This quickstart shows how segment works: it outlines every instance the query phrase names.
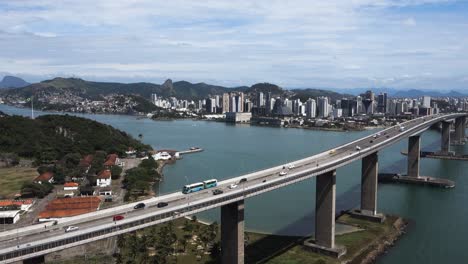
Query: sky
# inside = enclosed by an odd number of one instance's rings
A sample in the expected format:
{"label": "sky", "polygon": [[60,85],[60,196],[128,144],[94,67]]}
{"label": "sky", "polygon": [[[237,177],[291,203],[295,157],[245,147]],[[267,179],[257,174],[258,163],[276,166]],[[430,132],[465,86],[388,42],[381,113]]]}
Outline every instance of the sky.
{"label": "sky", "polygon": [[286,88],[334,88],[379,87],[451,90],[468,90],[468,1],[434,0],[288,0],[212,0],[196,1],[164,0],[0,0],[0,75],[12,74],[33,82],[57,77],[79,77],[88,80],[130,82],[144,81],[161,83],[167,78],[229,86],[251,85],[258,82],[271,82]]}

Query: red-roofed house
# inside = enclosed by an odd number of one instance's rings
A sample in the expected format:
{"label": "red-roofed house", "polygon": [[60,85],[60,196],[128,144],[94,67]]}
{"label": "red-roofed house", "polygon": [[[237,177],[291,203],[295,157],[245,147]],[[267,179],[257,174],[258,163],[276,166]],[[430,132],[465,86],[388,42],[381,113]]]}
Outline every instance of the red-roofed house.
{"label": "red-roofed house", "polygon": [[28,211],[33,204],[34,204],[34,200],[0,200],[0,224],[13,224],[17,222],[19,220],[21,211]]}
{"label": "red-roofed house", "polygon": [[0,200],[0,208],[3,209],[7,209],[13,207],[15,207],[19,209],[19,210],[28,211],[30,207],[34,204],[34,200],[28,199],[26,200]]}
{"label": "red-roofed house", "polygon": [[45,182],[53,183],[54,179],[53,177],[53,173],[51,172],[45,172],[41,174],[34,179],[33,182],[41,184]]}
{"label": "red-roofed house", "polygon": [[105,166],[103,167],[109,168],[116,165],[120,165],[120,159],[119,159],[117,154],[109,154],[107,157],[107,158],[103,165]]}
{"label": "red-roofed house", "polygon": [[111,185],[111,171],[109,170],[102,170],[97,176],[97,178],[96,185],[100,187],[106,187]]}
{"label": "red-roofed house", "polygon": [[74,182],[68,182],[64,184],[64,189],[65,191],[70,190],[78,190],[79,184]]}
{"label": "red-roofed house", "polygon": [[89,155],[84,156],[83,159],[80,160],[79,167],[82,167],[80,168],[84,169],[85,173],[89,173],[88,172],[90,168],[94,157],[92,157],[94,156],[89,154]]}

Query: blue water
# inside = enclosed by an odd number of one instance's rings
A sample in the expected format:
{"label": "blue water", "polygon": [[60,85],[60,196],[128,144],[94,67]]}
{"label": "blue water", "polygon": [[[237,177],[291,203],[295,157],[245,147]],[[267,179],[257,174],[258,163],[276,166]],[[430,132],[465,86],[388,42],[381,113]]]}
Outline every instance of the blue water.
{"label": "blue water", "polygon": [[[372,131],[352,132],[335,132],[313,131],[298,129],[260,127],[245,125],[233,125],[214,122],[185,120],[169,121],[155,121],[128,116],[102,115],[79,115],[109,124],[134,136],[143,133],[143,141],[157,149],[171,149],[182,150],[194,146],[204,148],[204,152],[184,156],[183,159],[165,168],[165,178],[160,188],[162,193],[179,191],[184,184],[212,178],[223,179],[299,159],[326,150],[369,134]],[[379,211],[389,214],[396,214],[410,219],[412,223],[407,233],[387,255],[380,259],[378,263],[464,263],[468,255],[464,245],[468,229],[463,223],[468,220],[468,208],[465,203],[468,199],[468,162],[422,159],[421,175],[449,178],[456,182],[456,188],[452,189],[425,188],[408,185],[379,185],[378,201]],[[315,180],[311,179],[260,196],[251,198],[246,201],[246,229],[278,234],[305,235],[314,232]],[[360,191],[360,162],[355,162],[337,170],[337,210],[359,207]],[[408,141],[404,140],[379,153],[379,172],[406,172],[406,159],[398,153],[405,148]],[[426,131],[422,137],[423,150],[436,150],[440,143],[440,133],[433,131]],[[12,114],[30,115],[30,110],[0,105],[0,111]],[[219,210],[213,210],[199,216],[209,220],[219,221]],[[462,146],[453,149],[466,154],[468,147]]]}

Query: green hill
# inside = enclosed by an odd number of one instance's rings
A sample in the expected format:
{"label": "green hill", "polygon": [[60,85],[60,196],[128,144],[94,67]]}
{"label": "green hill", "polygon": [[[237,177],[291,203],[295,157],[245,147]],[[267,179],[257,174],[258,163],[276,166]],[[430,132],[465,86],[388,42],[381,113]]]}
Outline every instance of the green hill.
{"label": "green hill", "polygon": [[44,115],[33,120],[31,119],[19,116],[8,116],[0,117],[0,152],[11,153],[17,153],[19,156],[51,161],[59,159],[68,153],[75,153],[86,154],[93,153],[98,150],[102,150],[108,153],[114,153],[123,154],[130,147],[140,150],[149,150],[150,146],[143,144],[124,132],[107,125],[88,119],[66,115]]}

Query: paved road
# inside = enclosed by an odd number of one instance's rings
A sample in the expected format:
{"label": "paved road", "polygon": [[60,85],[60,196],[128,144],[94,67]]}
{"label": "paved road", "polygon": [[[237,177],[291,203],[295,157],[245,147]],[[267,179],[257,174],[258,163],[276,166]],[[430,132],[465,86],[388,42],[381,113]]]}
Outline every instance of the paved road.
{"label": "paved road", "polygon": [[[32,247],[46,242],[93,232],[97,230],[127,223],[137,222],[144,217],[157,214],[162,215],[168,220],[173,218],[166,213],[200,204],[221,197],[227,197],[231,194],[240,194],[244,193],[244,197],[249,197],[254,195],[245,195],[246,191],[278,182],[278,188],[307,178],[301,175],[316,175],[345,165],[364,156],[379,150],[415,133],[418,133],[428,128],[431,124],[439,122],[443,117],[434,115],[429,117],[414,119],[401,125],[405,127],[402,131],[399,126],[389,128],[369,136],[307,158],[227,180],[218,183],[218,187],[186,195],[179,192],[145,200],[146,205],[145,209],[134,210],[133,207],[136,203],[129,204],[102,210],[84,215],[60,220],[57,226],[50,226],[44,229],[44,223],[39,227],[30,227],[19,230],[0,233],[0,256],[4,253],[17,249]],[[80,230],[73,232],[65,233],[64,228],[69,225],[78,226]],[[123,214],[126,219],[113,223],[112,216],[117,214]],[[167,202],[169,206],[162,208],[155,207],[158,202]],[[224,190],[222,195],[213,195],[213,189]],[[228,186],[233,183],[237,183],[238,187],[231,190]],[[239,183],[244,177],[247,181]],[[270,190],[259,191],[258,194]],[[279,174],[286,171],[286,175]]]}

